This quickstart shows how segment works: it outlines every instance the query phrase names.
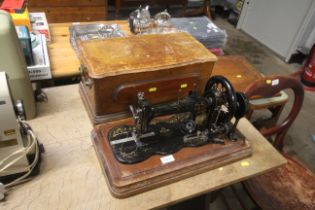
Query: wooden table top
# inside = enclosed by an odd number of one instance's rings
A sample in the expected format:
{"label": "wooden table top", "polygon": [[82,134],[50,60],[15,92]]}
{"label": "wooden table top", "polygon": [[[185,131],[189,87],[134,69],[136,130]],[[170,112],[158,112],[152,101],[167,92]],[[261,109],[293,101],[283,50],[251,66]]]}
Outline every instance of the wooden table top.
{"label": "wooden table top", "polygon": [[224,75],[233,85],[235,89],[235,91],[244,91],[247,87],[248,85],[257,80],[263,78],[263,75],[259,72],[250,64],[248,62],[244,57],[240,56],[220,56],[215,64],[212,72],[212,76],[217,75]]}
{"label": "wooden table top", "polygon": [[[80,74],[79,69],[80,63],[78,58],[75,53],[70,44],[70,40],[69,27],[72,23],[55,23],[53,24],[49,24],[50,31],[52,39],[51,43],[48,44],[48,51],[50,59],[51,69],[53,79],[54,78],[62,78],[66,77],[77,76]],[[131,35],[127,21],[99,21],[98,23],[104,23],[111,24],[115,23],[119,25],[126,35]]]}
{"label": "wooden table top", "polygon": [[[50,30],[52,38],[52,42],[48,46],[51,65],[52,77],[56,79],[61,78],[75,76],[80,75],[79,68],[80,63],[75,53],[70,44],[69,37],[69,25],[72,23],[59,23],[57,24],[50,24]],[[246,61],[246,59],[240,56],[220,56],[214,67],[212,75],[218,75],[218,74],[226,76],[232,83],[238,91],[244,90],[248,85],[257,79],[261,78],[262,76],[255,68]],[[124,33],[128,35],[132,35],[129,29],[127,21],[104,21],[101,23],[116,23],[120,26]]]}
{"label": "wooden table top", "polygon": [[36,119],[30,121],[34,131],[40,141],[45,147],[46,152],[43,156],[40,175],[28,182],[14,187],[9,190],[6,202],[0,202],[0,209],[30,209],[34,210],[65,209],[148,209],[162,207],[209,192],[263,173],[283,165],[287,162],[245,118],[240,121],[238,128],[250,142],[252,146],[253,156],[198,175],[143,193],[124,199],[114,198],[109,191],[90,138],[92,127],[78,93],[78,84],[44,89],[48,97],[48,102],[38,104],[38,115]]}

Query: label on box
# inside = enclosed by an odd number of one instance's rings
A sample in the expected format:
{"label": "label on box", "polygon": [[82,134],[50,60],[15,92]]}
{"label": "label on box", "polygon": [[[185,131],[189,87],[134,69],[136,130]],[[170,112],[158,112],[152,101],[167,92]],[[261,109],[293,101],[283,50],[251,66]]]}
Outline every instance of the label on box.
{"label": "label on box", "polygon": [[48,41],[52,40],[50,38],[49,30],[35,30],[41,34],[45,35],[46,40]]}
{"label": "label on box", "polygon": [[27,67],[29,74],[31,82],[32,81],[40,80],[51,79],[51,74],[49,58],[48,53],[47,45],[45,37],[43,34],[36,34],[33,42],[34,42],[36,46],[33,46],[33,50],[32,48],[34,59],[35,65]]}
{"label": "label on box", "polygon": [[165,156],[160,158],[160,159],[162,163],[163,164],[167,164],[172,162],[176,160],[175,159],[173,155],[169,155]]}
{"label": "label on box", "polygon": [[42,68],[32,69],[28,68],[29,76],[30,76],[30,80],[33,81],[40,80],[51,79],[51,74],[50,70],[46,68]]}
{"label": "label on box", "polygon": [[45,36],[47,41],[51,41],[51,38],[48,24],[46,16],[44,12],[39,12],[37,13],[31,13],[29,14],[31,22],[32,29],[33,31],[38,33],[46,35]]}

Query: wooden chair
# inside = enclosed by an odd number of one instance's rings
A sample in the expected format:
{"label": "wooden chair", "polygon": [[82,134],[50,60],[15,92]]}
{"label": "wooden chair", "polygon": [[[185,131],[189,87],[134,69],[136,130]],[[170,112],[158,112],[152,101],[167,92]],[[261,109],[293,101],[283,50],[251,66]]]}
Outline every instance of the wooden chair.
{"label": "wooden chair", "polygon": [[[191,16],[204,15],[208,17],[210,19],[212,19],[211,10],[210,0],[188,0],[187,2],[187,6],[185,6],[184,8],[184,12],[183,16]],[[192,9],[187,9],[187,7],[189,7],[190,4],[197,5],[197,7]]]}
{"label": "wooden chair", "polygon": [[187,0],[115,0],[115,18],[118,19],[120,18],[120,11],[123,6],[136,6],[143,5],[141,6],[150,5],[161,5],[168,9],[169,9],[170,5],[174,5],[178,4],[182,5],[184,10],[185,10],[187,2]]}
{"label": "wooden chair", "polygon": [[[288,161],[286,165],[270,172],[245,181],[243,183],[245,187],[255,202],[263,209],[315,209],[315,176],[312,172],[297,161],[284,154]],[[273,144],[275,148],[282,152],[284,137],[298,114],[302,106],[304,95],[304,91],[300,82],[290,77],[275,76],[277,77],[267,77],[256,81],[245,90],[245,93],[249,99],[256,96],[271,97],[285,89],[292,89],[294,93],[294,102],[291,110],[283,122],[267,129],[261,130],[261,132],[265,137],[276,136]]]}
{"label": "wooden chair", "polygon": [[[273,97],[269,98],[263,98],[253,99],[249,101],[250,107],[250,109],[246,116],[247,119],[252,122],[253,125],[258,129],[262,127],[271,127],[275,125],[278,121],[281,114],[289,98],[287,94],[283,91],[279,91],[281,92],[277,95]],[[258,110],[268,110],[271,112],[271,116],[268,118],[259,118],[254,121],[252,121],[252,114]]]}

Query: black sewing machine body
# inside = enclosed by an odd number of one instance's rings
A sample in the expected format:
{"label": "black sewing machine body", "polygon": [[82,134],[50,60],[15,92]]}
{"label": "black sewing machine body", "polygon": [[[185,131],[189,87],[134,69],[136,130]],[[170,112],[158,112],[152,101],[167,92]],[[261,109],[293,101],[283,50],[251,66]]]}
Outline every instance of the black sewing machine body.
{"label": "black sewing machine body", "polygon": [[[108,138],[114,154],[117,160],[123,163],[134,163],[142,161],[155,154],[165,155],[174,153],[184,147],[196,147],[211,143],[222,144],[227,140],[234,141],[240,139],[235,129],[239,119],[244,116],[247,110],[247,101],[245,96],[240,93],[235,93],[233,88],[227,79],[221,76],[216,76],[211,78],[208,82],[203,97],[191,91],[188,96],[173,102],[153,105],[147,100],[142,92],[138,93],[137,105],[130,106],[134,121],[134,125],[123,125],[112,128],[108,134]],[[230,122],[234,116],[236,119],[234,125]]]}

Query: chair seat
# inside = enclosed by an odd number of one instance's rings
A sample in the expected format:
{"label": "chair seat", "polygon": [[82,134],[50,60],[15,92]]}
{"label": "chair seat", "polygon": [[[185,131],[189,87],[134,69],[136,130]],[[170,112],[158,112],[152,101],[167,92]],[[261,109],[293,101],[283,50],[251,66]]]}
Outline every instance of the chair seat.
{"label": "chair seat", "polygon": [[268,173],[258,176],[243,182],[246,188],[249,192],[252,197],[262,209],[291,209],[289,210],[298,209],[315,209],[315,175],[311,171],[304,167],[298,162],[286,156],[288,163],[284,166],[278,169],[272,171]]}

